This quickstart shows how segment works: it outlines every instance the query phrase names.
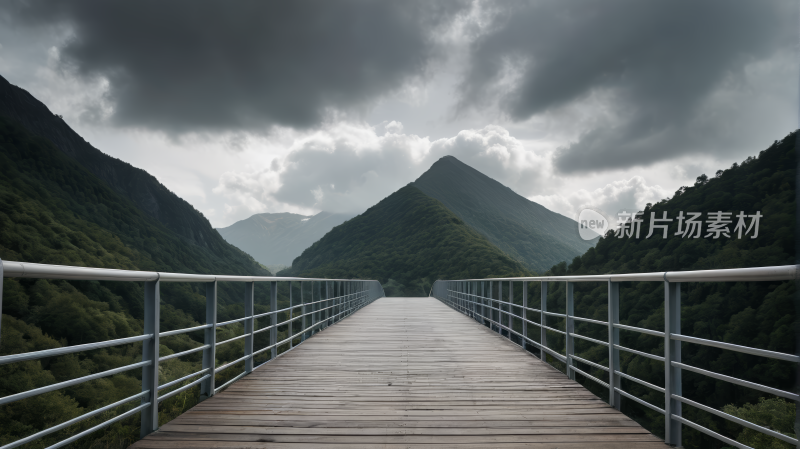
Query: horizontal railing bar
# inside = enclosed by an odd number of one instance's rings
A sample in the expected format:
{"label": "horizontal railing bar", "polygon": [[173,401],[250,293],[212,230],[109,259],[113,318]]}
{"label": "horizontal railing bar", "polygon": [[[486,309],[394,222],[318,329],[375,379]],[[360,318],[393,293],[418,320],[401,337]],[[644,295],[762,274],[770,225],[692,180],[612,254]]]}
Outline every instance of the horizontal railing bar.
{"label": "horizontal railing bar", "polygon": [[555,332],[565,335],[566,335],[566,332],[543,325],[540,325],[542,328]]}
{"label": "horizontal railing bar", "polygon": [[245,356],[240,358],[221,366],[216,368],[214,372],[217,374],[226,369],[232,366],[249,358],[252,355],[247,355]]}
{"label": "horizontal railing bar", "polygon": [[166,383],[158,386],[158,390],[170,388],[186,380],[197,376],[206,372],[210,370],[210,367],[196,372],[183,377]]}
{"label": "horizontal railing bar", "polygon": [[678,362],[672,361],[671,365],[682,369],[691,371],[721,380],[751,388],[795,401],[800,401],[800,395],[767,386],[720,374],[695,367]]}
{"label": "horizontal railing bar", "polygon": [[75,379],[58,383],[43,387],[7,396],[0,398],[0,405],[4,405],[10,403],[23,399],[78,384],[88,381],[116,374],[130,370],[150,365],[151,361],[145,361],[113,369],[98,373],[85,376]]}
{"label": "horizontal railing bar", "polygon": [[614,387],[614,391],[626,397],[659,413],[663,415],[666,414],[665,410],[639,398],[626,392],[620,388]]}
{"label": "horizontal railing bar", "polygon": [[572,316],[573,319],[580,321],[592,323],[601,325],[605,326],[609,325],[607,321],[602,321],[591,319],[576,316]]}
{"label": "horizontal railing bar", "polygon": [[24,361],[57,356],[78,352],[91,350],[143,341],[152,338],[154,334],[147,334],[139,336],[130,337],[102,342],[83,344],[49,349],[18,354],[7,355],[0,357],[0,365]]}
{"label": "horizontal railing bar", "polygon": [[609,388],[609,384],[573,366],[569,366],[568,369],[570,369],[577,373],[578,373],[587,378],[594,381],[599,384],[607,388]]}
{"label": "horizontal railing bar", "polygon": [[214,392],[215,394],[217,393],[231,384],[237,381],[243,377],[247,374],[246,372],[242,372],[222,385],[222,386],[215,388]]}
{"label": "horizontal railing bar", "polygon": [[598,275],[548,276],[506,278],[462,279],[455,282],[515,281],[544,282],[604,282],[608,281],[619,282],[629,281],[708,282],[734,282],[791,280],[800,279],[800,274],[796,265],[785,265],[783,266],[755,267],[747,268],[706,270],[616,274]]}
{"label": "horizontal railing bar", "polygon": [[134,415],[151,406],[150,402],[142,404],[122,414],[97,425],[51,446],[46,449],[55,449],[64,446],[105,427]]}
{"label": "horizontal railing bar", "polygon": [[650,383],[645,381],[621,372],[616,370],[613,372],[623,378],[630,380],[639,384],[663,393],[665,393],[665,389],[656,385]]}
{"label": "horizontal railing bar", "polygon": [[631,353],[657,360],[664,362],[664,357],[656,355],[643,352],[622,346],[620,345],[614,344],[613,347]]}
{"label": "horizontal railing bar", "polygon": [[608,372],[609,372],[609,368],[588,360],[587,360],[575,355],[572,355],[571,358],[576,360],[580,362]]}
{"label": "horizontal railing bar", "polygon": [[46,279],[127,281],[141,282],[158,280],[159,275],[155,272],[137,271],[110,269],[66,266],[10,261],[3,260],[3,277],[35,278]]}
{"label": "horizontal railing bar", "polygon": [[248,319],[255,318],[253,317],[245,317],[241,318],[217,323],[216,326],[217,328],[231,324],[247,320]]}
{"label": "horizontal railing bar", "polygon": [[244,338],[251,335],[251,333],[246,333],[244,334],[239,336],[233,337],[229,339],[215,343],[215,346],[219,346],[223,344],[227,343],[240,339]]}
{"label": "horizontal railing bar", "polygon": [[681,341],[724,349],[754,355],[772,358],[796,363],[800,363],[800,356],[743,346],[722,342],[677,334],[670,334],[670,339]]}
{"label": "horizontal railing bar", "polygon": [[658,331],[626,325],[620,324],[615,322],[612,326],[621,329],[638,332],[651,335],[663,337],[665,336],[664,332]]}
{"label": "horizontal railing bar", "polygon": [[588,341],[592,342],[593,343],[606,346],[606,347],[610,345],[608,344],[610,343],[599,340],[584,336],[573,332],[573,333],[570,334],[574,337]]}
{"label": "horizontal railing bar", "polygon": [[65,422],[54,426],[3,446],[0,449],[11,449],[28,443],[36,440],[54,432],[61,430],[104,412],[117,407],[131,401],[139,399],[150,394],[150,390],[146,390],[142,392],[95,410],[89,412]]}
{"label": "horizontal railing bar", "polygon": [[214,326],[213,324],[205,324],[207,325],[196,326],[194,327],[162,332],[159,333],[159,337],[164,337],[182,334],[195,331],[202,330],[210,328]]}
{"label": "horizontal railing bar", "polygon": [[531,321],[526,319],[521,319],[523,320],[529,324],[535,325],[536,326],[541,327],[541,324],[536,322]]}
{"label": "horizontal railing bar", "polygon": [[190,388],[211,377],[210,373],[203,376],[182,387],[177,389],[157,398],[157,402],[161,402],[186,390]]}
{"label": "horizontal railing bar", "polygon": [[159,357],[159,361],[165,361],[174,358],[176,358],[206,349],[211,347],[208,343],[206,345],[180,352],[161,357]]}
{"label": "horizontal railing bar", "polygon": [[353,279],[338,279],[260,276],[210,275],[187,274],[183,273],[156,272],[125,270],[101,268],[55,265],[3,260],[3,277],[39,278],[46,279],[91,280],[142,282],[159,280],[167,282],[212,282],[216,281],[229,282],[284,282],[288,281],[305,282],[314,281],[323,282],[327,281],[331,282],[335,281],[350,282],[355,281],[370,282],[375,280]]}
{"label": "horizontal railing bar", "polygon": [[266,327],[258,329],[252,332],[253,335],[273,328],[274,327],[278,327],[279,325],[271,325]]}
{"label": "horizontal railing bar", "polygon": [[566,315],[564,314],[552,312],[546,311],[541,313],[543,313],[546,315],[560,317],[564,317],[565,319]]}
{"label": "horizontal railing bar", "polygon": [[742,449],[755,449],[751,447],[733,440],[705,427],[688,420],[677,415],[671,414],[671,418],[679,422],[692,428],[724,442],[735,447]]}
{"label": "horizontal railing bar", "polygon": [[764,427],[759,426],[755,424],[745,420],[699,403],[678,395],[672,394],[671,397],[683,403],[707,412],[752,429],[794,445],[798,445],[798,440],[783,434]]}

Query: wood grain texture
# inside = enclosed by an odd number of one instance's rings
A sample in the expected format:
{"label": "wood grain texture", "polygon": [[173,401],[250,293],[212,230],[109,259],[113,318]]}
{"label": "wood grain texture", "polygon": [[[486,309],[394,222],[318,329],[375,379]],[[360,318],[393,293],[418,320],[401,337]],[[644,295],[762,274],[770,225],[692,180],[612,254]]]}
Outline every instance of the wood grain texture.
{"label": "wood grain texture", "polygon": [[448,447],[547,448],[666,448],[665,443],[552,367],[539,361],[521,348],[433,298],[382,298],[231,385],[228,389],[203,402],[132,446],[136,448],[299,448]]}

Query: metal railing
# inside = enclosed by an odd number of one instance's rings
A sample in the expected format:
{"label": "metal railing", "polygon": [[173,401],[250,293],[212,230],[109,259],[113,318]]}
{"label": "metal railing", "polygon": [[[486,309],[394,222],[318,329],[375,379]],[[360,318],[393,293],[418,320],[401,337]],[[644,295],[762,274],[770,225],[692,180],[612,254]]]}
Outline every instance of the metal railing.
{"label": "metal railing", "polygon": [[[665,439],[668,444],[681,446],[682,424],[736,447],[746,449],[750,447],[682,417],[683,403],[797,446],[799,440],[682,397],[682,370],[689,371],[791,400],[798,404],[800,399],[798,394],[702,369],[681,362],[681,341],[800,364],[799,356],[688,336],[681,334],[681,282],[746,282],[800,280],[800,265],[717,270],[577,276],[553,276],[436,281],[430,294],[456,310],[511,337],[516,334],[524,349],[529,345],[539,350],[540,358],[546,362],[546,354],[565,364],[567,377],[574,380],[577,373],[609,390],[608,403],[618,410],[623,396],[665,416]],[[628,281],[662,282],[664,287],[665,332],[647,329],[621,324],[619,314],[619,283]],[[608,321],[602,321],[576,316],[574,310],[574,286],[575,282],[602,282],[608,284]],[[661,387],[621,372],[620,350],[664,363],[665,385]],[[664,355],[660,356],[631,349],[620,344],[620,329],[664,338]],[[608,347],[608,367],[574,355],[575,338]],[[623,378],[664,394],[665,408],[658,407],[623,390],[619,381]],[[566,282],[566,310],[560,314],[547,309],[547,282]],[[575,321],[591,323],[607,327],[608,338],[604,341],[575,333]],[[541,305],[539,309],[528,307],[528,286],[529,282],[539,282],[541,286]],[[565,356],[547,346],[547,330],[565,336]],[[609,382],[605,382],[578,368],[575,361],[608,373]],[[513,286],[516,281],[522,284],[522,305],[513,304]],[[565,327],[563,331],[547,325],[547,316],[565,319]],[[539,343],[529,338],[528,325],[539,327]],[[522,320],[522,332],[513,330],[512,319]],[[528,320],[528,312],[539,313],[540,323]],[[498,299],[493,298],[493,283],[498,283]],[[508,284],[508,299],[503,298],[503,283]],[[498,319],[493,320],[496,311]],[[516,315],[514,309],[521,311]]]}
{"label": "metal railing", "polygon": [[[144,282],[144,333],[138,336],[11,355],[0,356],[0,365],[139,342],[143,344],[142,361],[128,365],[0,398],[0,406],[89,381],[137,369],[142,369],[142,392],[0,447],[0,449],[10,449],[33,441],[130,402],[140,401],[139,405],[117,416],[50,446],[50,448],[62,447],[113,423],[141,413],[141,438],[159,428],[158,413],[159,403],[199,384],[201,397],[209,397],[278,356],[278,347],[288,345],[290,350],[295,339],[300,338],[301,343],[318,331],[345,318],[376,299],[385,296],[379,281],[336,279],[211,275],[134,271],[49,265],[7,261],[0,261],[0,311],[2,311],[2,285],[4,277],[73,280],[137,282]],[[160,328],[160,286],[162,282],[204,283],[206,300],[206,324],[199,326],[162,332]],[[217,287],[219,282],[244,283],[244,317],[223,322],[217,322]],[[188,355],[202,350],[202,369],[189,375],[159,385],[159,362]],[[159,338],[201,330],[205,332],[203,346],[165,356],[159,354]],[[221,345],[244,338],[244,352],[242,357],[221,366],[216,366],[216,348]],[[270,312],[254,314],[254,287],[256,282],[270,282]],[[292,297],[292,283],[300,283],[301,292],[305,285],[311,283],[312,291],[316,285],[318,300],[309,302],[293,303]],[[235,323],[244,323],[244,335],[216,342],[216,329]],[[215,386],[215,375],[243,361],[245,370],[219,387]],[[278,310],[278,282],[289,283],[289,307]],[[300,321],[302,329],[278,342],[278,326],[288,325],[288,334],[293,331],[295,321]],[[269,346],[255,350],[254,335],[269,330]],[[271,350],[270,360],[254,367],[254,356]],[[256,319],[270,317],[270,325],[256,330]],[[286,311],[288,319],[277,323],[278,314]],[[158,394],[164,390],[189,382],[165,394]]]}

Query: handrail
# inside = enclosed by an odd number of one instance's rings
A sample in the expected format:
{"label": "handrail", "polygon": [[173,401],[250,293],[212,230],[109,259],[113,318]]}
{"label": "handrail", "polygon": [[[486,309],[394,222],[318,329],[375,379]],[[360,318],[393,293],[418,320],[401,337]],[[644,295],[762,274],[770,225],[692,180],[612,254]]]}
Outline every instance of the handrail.
{"label": "handrail", "polygon": [[[278,348],[293,348],[295,339],[301,338],[300,344],[328,326],[334,325],[385,294],[379,281],[369,280],[259,276],[208,275],[122,270],[99,268],[63,266],[0,260],[0,313],[2,309],[2,279],[8,277],[51,279],[135,282],[145,282],[145,314],[143,335],[112,340],[4,356],[0,356],[0,365],[139,342],[143,345],[143,361],[0,398],[0,405],[133,369],[142,369],[142,392],[0,447],[7,449],[31,442],[76,423],[137,399],[141,399],[141,404],[93,427],[59,442],[50,447],[61,447],[120,420],[141,412],[142,416],[141,437],[158,429],[158,403],[199,384],[201,397],[210,397],[260,366],[274,360],[282,351]],[[160,282],[179,282],[204,283],[206,287],[206,323],[197,326],[160,332]],[[224,322],[217,322],[217,286],[219,282],[245,283],[245,316]],[[202,368],[198,371],[160,385],[158,381],[159,363],[201,351],[203,355]],[[164,356],[159,356],[159,338],[198,331],[205,331],[204,342],[198,347]],[[243,357],[216,367],[216,346],[240,339],[245,340]],[[270,312],[254,314],[254,286],[255,282],[270,282]],[[216,328],[240,322],[244,328],[244,334],[222,341],[216,341]],[[218,388],[215,384],[215,375],[244,361],[243,371]],[[278,310],[278,282],[289,283],[289,306]],[[258,332],[270,330],[269,344],[265,348],[254,350],[254,337]],[[270,360],[254,367],[254,356],[270,350]],[[292,283],[300,283],[301,293],[298,305],[292,295]],[[289,337],[278,341],[278,326],[288,326]],[[260,329],[256,329],[259,318],[269,318],[269,325]],[[302,295],[303,287],[310,283],[312,287],[310,295]],[[286,320],[278,322],[279,313],[289,314]],[[302,314],[293,317],[295,309],[302,309]],[[164,394],[159,391],[175,388]]]}
{"label": "handrail", "polygon": [[[545,276],[451,280],[438,280],[432,286],[430,295],[461,313],[473,318],[511,339],[513,334],[523,347],[531,346],[539,350],[539,357],[545,362],[547,354],[565,364],[567,377],[574,380],[576,373],[608,389],[609,404],[620,410],[621,397],[625,397],[665,415],[665,432],[667,444],[681,446],[681,426],[686,425],[737,447],[748,447],[682,417],[680,403],[686,403],[721,417],[796,445],[797,440],[741,419],[692,401],[682,396],[681,373],[685,370],[778,396],[800,402],[799,394],[724,375],[681,363],[680,342],[686,342],[800,364],[800,356],[683,335],[680,331],[680,283],[693,282],[752,282],[800,280],[800,265],[732,269],[567,276]],[[622,324],[619,318],[619,282],[660,282],[664,284],[665,330],[661,331]],[[573,286],[574,282],[602,282],[608,284],[608,322],[575,316]],[[620,351],[658,361],[664,364],[666,385],[661,387],[621,372],[619,361]],[[622,346],[619,339],[619,330],[632,331],[664,339],[664,356],[656,355]],[[575,355],[573,342],[576,338],[609,347],[609,363],[607,367]],[[619,381],[623,378],[665,394],[665,409],[658,407],[622,389]],[[547,310],[547,286],[549,282],[564,282],[566,286],[566,309],[563,313]],[[608,339],[603,341],[575,333],[574,321],[591,323],[608,327]],[[565,356],[549,348],[546,340],[548,330],[565,336]],[[528,286],[529,282],[539,282],[541,286],[541,305],[538,310],[528,306]],[[576,367],[577,362],[608,372],[609,381],[605,382]],[[514,283],[522,283],[522,305],[512,302]],[[565,331],[547,325],[547,317],[561,318]],[[528,333],[528,324],[538,327],[539,342],[531,339]],[[539,317],[539,323],[528,320],[528,312],[535,312]],[[499,284],[499,296],[494,298],[493,282]],[[521,332],[513,327],[514,319],[523,325]]]}

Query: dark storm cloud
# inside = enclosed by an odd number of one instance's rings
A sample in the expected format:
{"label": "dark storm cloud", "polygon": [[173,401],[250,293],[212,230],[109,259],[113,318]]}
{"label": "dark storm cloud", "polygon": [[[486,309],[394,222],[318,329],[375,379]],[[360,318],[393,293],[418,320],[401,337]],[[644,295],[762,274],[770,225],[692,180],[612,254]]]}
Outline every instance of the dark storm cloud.
{"label": "dark storm cloud", "polygon": [[365,104],[423,75],[429,62],[439,52],[429,37],[436,26],[453,17],[465,4],[457,1],[440,3],[344,0],[332,1],[95,1],[5,3],[4,7],[13,21],[33,25],[66,24],[74,30],[74,37],[61,48],[62,59],[82,77],[106,76],[110,83],[110,96],[115,106],[113,120],[122,126],[137,126],[170,132],[262,129],[275,124],[302,128],[319,124],[327,112],[355,112]]}
{"label": "dark storm cloud", "polygon": [[[722,134],[747,132],[747,126],[736,129],[736,109],[749,108],[745,104],[711,111],[706,107],[711,96],[725,83],[730,83],[742,76],[746,64],[767,59],[782,51],[794,59],[793,50],[797,37],[798,2],[794,1],[727,1],[554,0],[518,3],[498,14],[498,19],[488,32],[474,42],[471,48],[471,63],[461,86],[460,108],[483,108],[492,104],[515,121],[521,121],[590,98],[605,98],[606,111],[598,107],[597,116],[610,112],[614,119],[599,122],[556,153],[555,165],[564,172],[643,165],[694,151],[710,151],[726,147]],[[796,87],[796,80],[790,80],[787,86]]]}

